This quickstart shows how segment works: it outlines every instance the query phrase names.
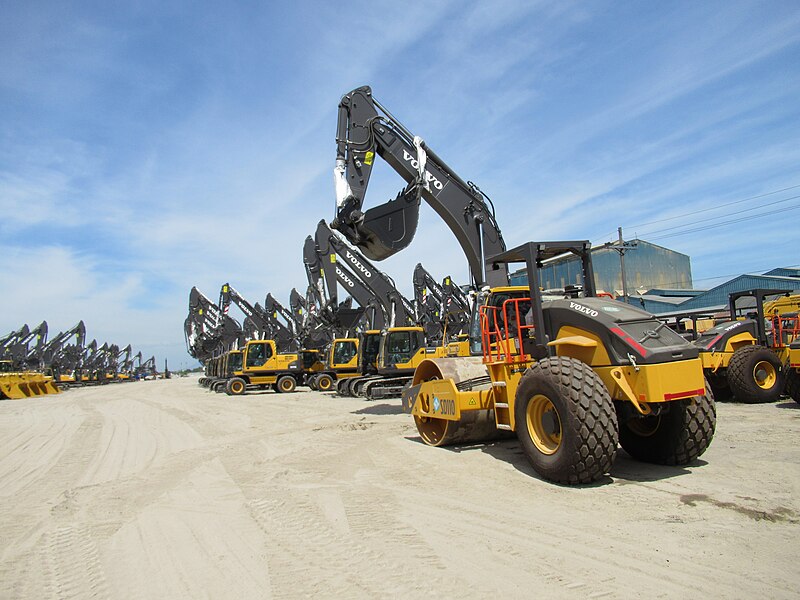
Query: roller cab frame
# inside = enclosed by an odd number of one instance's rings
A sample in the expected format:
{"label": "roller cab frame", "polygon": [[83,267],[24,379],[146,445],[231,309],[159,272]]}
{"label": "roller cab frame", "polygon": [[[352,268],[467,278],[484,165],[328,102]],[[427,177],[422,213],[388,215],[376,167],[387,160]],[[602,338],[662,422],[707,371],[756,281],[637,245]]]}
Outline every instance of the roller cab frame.
{"label": "roller cab frame", "polygon": [[[697,349],[650,314],[621,302],[595,296],[589,241],[530,242],[487,259],[487,272],[499,264],[526,263],[530,286],[501,286],[479,294],[471,345],[480,349],[480,356],[469,358],[443,358],[423,360],[403,396],[403,408],[412,414],[423,442],[435,446],[492,439],[514,431],[534,469],[544,478],[565,484],[587,483],[598,479],[610,470],[619,442],[633,457],[662,464],[686,464],[704,452],[713,436],[715,416],[713,397],[707,390]],[[543,261],[570,252],[581,259],[585,297],[541,302],[539,269]]]}

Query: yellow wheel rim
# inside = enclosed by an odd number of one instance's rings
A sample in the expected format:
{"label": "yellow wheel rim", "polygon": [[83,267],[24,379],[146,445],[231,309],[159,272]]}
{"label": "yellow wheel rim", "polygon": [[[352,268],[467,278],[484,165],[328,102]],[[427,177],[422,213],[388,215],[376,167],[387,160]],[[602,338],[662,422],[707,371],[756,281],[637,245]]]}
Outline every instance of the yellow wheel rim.
{"label": "yellow wheel rim", "polygon": [[775,384],[777,380],[777,373],[773,365],[768,361],[759,361],[755,366],[753,370],[753,376],[754,380],[759,387],[766,390],[772,388]]}
{"label": "yellow wheel rim", "polygon": [[281,383],[281,390],[287,392],[292,390],[292,383],[289,379],[285,380]]}
{"label": "yellow wheel rim", "polygon": [[661,416],[647,416],[645,417],[633,418],[627,421],[628,428],[636,435],[640,437],[649,437],[655,434],[659,429],[661,421]]}
{"label": "yellow wheel rim", "polygon": [[528,431],[532,441],[539,451],[547,455],[555,454],[560,447],[562,440],[562,429],[560,419],[555,407],[547,397],[541,394],[537,394],[529,400],[526,411],[526,419]]}
{"label": "yellow wheel rim", "polygon": [[325,377],[323,377],[318,380],[317,385],[318,389],[323,390],[321,391],[326,391],[331,388],[332,382],[329,378]]}
{"label": "yellow wheel rim", "polygon": [[242,392],[244,387],[242,383],[238,381],[232,383],[231,388],[232,391],[237,394]]}

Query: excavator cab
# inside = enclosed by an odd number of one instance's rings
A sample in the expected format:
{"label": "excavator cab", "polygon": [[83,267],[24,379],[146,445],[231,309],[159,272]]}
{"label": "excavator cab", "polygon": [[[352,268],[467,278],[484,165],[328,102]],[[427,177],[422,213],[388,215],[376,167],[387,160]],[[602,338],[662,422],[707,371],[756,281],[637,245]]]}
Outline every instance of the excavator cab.
{"label": "excavator cab", "polygon": [[255,342],[253,343],[247,344],[246,353],[246,366],[248,369],[262,367],[273,355],[272,345],[265,342]]}
{"label": "excavator cab", "polygon": [[231,377],[242,371],[243,359],[243,354],[241,350],[234,350],[227,353],[225,364],[225,372],[226,376]]}
{"label": "excavator cab", "polygon": [[390,371],[398,373],[416,367],[412,363],[415,357],[420,351],[425,349],[424,330],[420,327],[396,327],[388,329],[382,336],[379,358],[379,372],[383,373]]}
{"label": "excavator cab", "polygon": [[321,359],[321,354],[319,350],[315,349],[304,349],[299,352],[303,371],[309,374],[324,370],[325,366]]}
{"label": "excavator cab", "polygon": [[355,367],[358,355],[358,340],[354,338],[335,339],[330,349],[329,364],[330,368],[334,369]]}

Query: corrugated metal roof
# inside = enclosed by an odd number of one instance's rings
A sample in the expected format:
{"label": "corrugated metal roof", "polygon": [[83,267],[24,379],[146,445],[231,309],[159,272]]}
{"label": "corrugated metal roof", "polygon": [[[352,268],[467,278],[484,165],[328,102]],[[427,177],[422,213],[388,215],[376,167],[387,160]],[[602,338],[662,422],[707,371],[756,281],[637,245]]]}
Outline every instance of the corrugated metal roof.
{"label": "corrugated metal roof", "polygon": [[783,290],[787,289],[800,290],[800,280],[792,277],[781,277],[761,275],[741,275],[710,290],[679,305],[678,310],[695,310],[718,306],[727,306],[730,293],[755,289]]}
{"label": "corrugated metal roof", "polygon": [[671,297],[682,297],[684,301],[686,298],[698,296],[708,291],[709,290],[692,289],[694,290],[682,289],[674,289],[652,288],[645,291],[643,295],[648,296]]}
{"label": "corrugated metal roof", "polygon": [[796,278],[800,278],[800,269],[794,268],[776,268],[764,273],[764,275],[771,276],[791,277]]}

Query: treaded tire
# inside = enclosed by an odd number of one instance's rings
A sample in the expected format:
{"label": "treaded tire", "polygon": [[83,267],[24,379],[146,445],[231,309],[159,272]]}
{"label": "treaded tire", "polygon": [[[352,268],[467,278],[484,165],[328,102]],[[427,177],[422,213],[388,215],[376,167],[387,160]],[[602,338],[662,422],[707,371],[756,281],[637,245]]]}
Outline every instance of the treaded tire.
{"label": "treaded tire", "polygon": [[619,422],[619,438],[621,447],[635,459],[655,464],[668,465],[687,465],[703,454],[710,444],[715,431],[716,419],[715,401],[710,387],[706,381],[706,394],[688,399],[671,401],[667,412],[658,416],[645,417]]}
{"label": "treaded tire", "polygon": [[[618,442],[617,415],[608,391],[599,376],[586,363],[567,357],[552,357],[537,362],[528,369],[520,380],[515,397],[515,411],[516,433],[524,452],[536,472],[545,479],[564,484],[590,483],[597,480],[610,470],[616,454]],[[547,428],[546,420],[550,421],[551,434],[542,436],[541,427]],[[537,407],[547,406],[547,411],[537,411]]]}
{"label": "treaded tire", "polygon": [[290,375],[283,375],[275,382],[279,392],[284,393],[289,393],[294,392],[297,384],[296,380]]}
{"label": "treaded tire", "polygon": [[788,359],[784,366],[785,388],[784,387],[785,394],[792,398],[796,402],[800,403],[800,372],[790,367]]}
{"label": "treaded tire", "polygon": [[228,395],[242,395],[246,390],[246,381],[239,377],[235,377],[228,380],[225,385],[225,390]]}
{"label": "treaded tire", "polygon": [[328,374],[321,374],[315,378],[315,388],[319,391],[328,391],[333,388],[334,383],[334,379]]}
{"label": "treaded tire", "polygon": [[[766,403],[778,401],[784,386],[781,361],[771,350],[762,346],[751,345],[737,349],[730,360],[727,371],[728,383],[735,400],[745,403]],[[756,376],[756,369],[762,365],[773,370],[773,376],[768,388],[758,384]]]}
{"label": "treaded tire", "polygon": [[317,386],[316,379],[317,381],[317,376],[310,376],[306,381],[306,385],[312,390],[317,390]]}

